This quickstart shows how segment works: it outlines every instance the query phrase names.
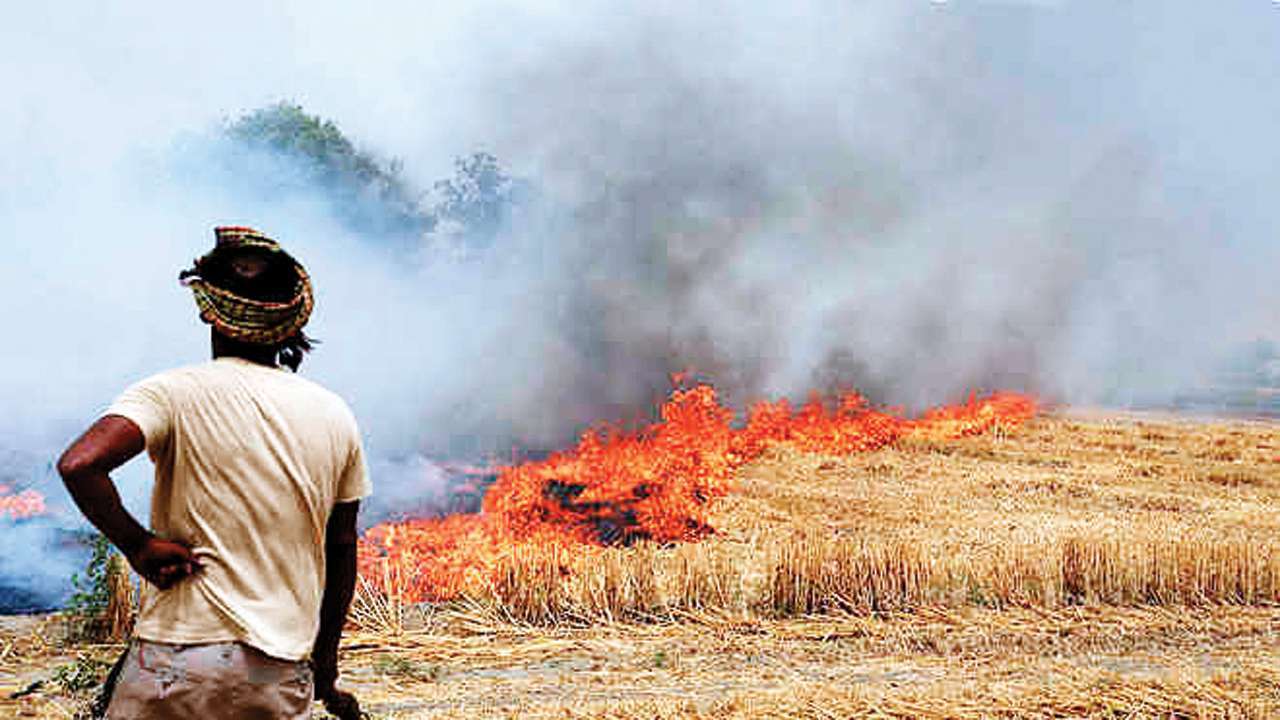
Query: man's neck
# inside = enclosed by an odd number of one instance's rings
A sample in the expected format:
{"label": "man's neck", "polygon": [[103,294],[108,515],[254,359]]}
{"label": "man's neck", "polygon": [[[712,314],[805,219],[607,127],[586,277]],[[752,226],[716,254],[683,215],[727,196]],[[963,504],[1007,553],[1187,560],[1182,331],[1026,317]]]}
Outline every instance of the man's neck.
{"label": "man's neck", "polygon": [[228,338],[214,331],[211,336],[212,355],[214,359],[225,357],[233,357],[269,367],[276,367],[279,349],[275,346],[268,346],[246,343]]}

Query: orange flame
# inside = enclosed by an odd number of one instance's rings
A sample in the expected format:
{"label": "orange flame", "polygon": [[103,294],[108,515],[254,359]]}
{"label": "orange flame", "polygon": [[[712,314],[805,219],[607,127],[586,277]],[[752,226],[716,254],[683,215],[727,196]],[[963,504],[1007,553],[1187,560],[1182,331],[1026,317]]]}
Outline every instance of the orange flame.
{"label": "orange flame", "polygon": [[29,489],[15,494],[11,494],[11,488],[6,485],[0,484],[0,518],[8,517],[14,520],[22,519],[47,514],[47,509],[43,495],[37,491]]}
{"label": "orange flame", "polygon": [[675,391],[661,409],[659,421],[634,434],[612,429],[585,432],[575,448],[537,461],[500,468],[497,479],[485,495],[480,513],[379,524],[365,534],[361,548],[360,573],[376,588],[407,601],[451,599],[488,582],[499,561],[520,546],[626,545],[642,539],[660,542],[694,541],[710,533],[709,514],[713,501],[729,493],[734,472],[773,445],[788,444],[810,452],[846,455],[880,448],[908,434],[950,438],[978,434],[997,427],[1013,427],[1035,415],[1035,400],[1016,393],[999,393],[959,405],[933,409],[914,420],[871,409],[863,397],[849,393],[831,410],[816,397],[795,411],[786,400],[756,403],[749,411],[745,426],[734,428],[732,411],[720,404],[710,385]]}

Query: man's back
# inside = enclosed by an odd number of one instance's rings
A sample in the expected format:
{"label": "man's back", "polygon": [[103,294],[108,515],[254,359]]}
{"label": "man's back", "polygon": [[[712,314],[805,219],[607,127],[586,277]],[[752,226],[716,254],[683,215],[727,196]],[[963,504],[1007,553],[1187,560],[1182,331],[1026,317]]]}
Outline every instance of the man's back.
{"label": "man's back", "polygon": [[[134,640],[111,674],[95,709],[111,720],[237,719],[246,717],[298,720],[309,717],[312,696],[343,720],[362,716],[355,697],[336,688],[339,643],[356,582],[359,500],[371,492],[357,428],[347,405],[331,393],[280,368],[296,371],[314,343],[304,330],[314,307],[313,285],[305,268],[276,241],[251,227],[215,227],[215,247],[179,273],[179,281],[191,291],[201,321],[209,325],[210,363],[165,372],[134,385],[64,451],[56,466],[68,491],[83,515],[117,547],[145,583]],[[124,507],[110,473],[146,449],[157,465],[149,530]]]}
{"label": "man's back", "polygon": [[345,403],[335,395],[294,373],[228,356],[211,362],[161,373],[128,389],[106,413],[126,417],[140,427],[157,471],[151,511],[155,533],[191,545],[203,569],[187,581],[162,592],[146,585],[137,630],[139,638],[168,643],[198,643],[240,640],[283,660],[305,658],[316,636],[319,609],[324,585],[324,543],[326,523],[334,504],[363,498],[369,490],[356,423]]}

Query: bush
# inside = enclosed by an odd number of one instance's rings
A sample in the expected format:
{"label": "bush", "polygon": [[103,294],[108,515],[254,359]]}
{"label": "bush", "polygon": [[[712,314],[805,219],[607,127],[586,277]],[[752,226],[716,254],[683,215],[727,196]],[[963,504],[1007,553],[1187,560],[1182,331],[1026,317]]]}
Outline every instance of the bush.
{"label": "bush", "polygon": [[133,586],[128,567],[122,556],[114,552],[110,543],[104,535],[95,534],[91,543],[92,550],[90,558],[83,571],[72,575],[73,592],[65,608],[70,641],[123,641],[131,630],[133,619]]}

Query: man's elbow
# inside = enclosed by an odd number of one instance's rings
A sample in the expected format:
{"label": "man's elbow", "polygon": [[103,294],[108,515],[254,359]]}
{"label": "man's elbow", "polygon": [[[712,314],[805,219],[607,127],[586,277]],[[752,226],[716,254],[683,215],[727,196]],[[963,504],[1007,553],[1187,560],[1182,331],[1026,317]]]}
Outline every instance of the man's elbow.
{"label": "man's elbow", "polygon": [[91,456],[72,447],[65,451],[58,460],[56,467],[58,473],[66,485],[72,484],[77,480],[94,471],[96,464]]}
{"label": "man's elbow", "polygon": [[65,484],[69,485],[80,479],[110,472],[145,449],[145,438],[136,424],[126,418],[115,415],[108,415],[98,420],[66,449],[58,461],[56,467]]}

